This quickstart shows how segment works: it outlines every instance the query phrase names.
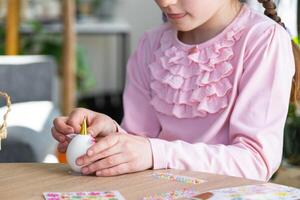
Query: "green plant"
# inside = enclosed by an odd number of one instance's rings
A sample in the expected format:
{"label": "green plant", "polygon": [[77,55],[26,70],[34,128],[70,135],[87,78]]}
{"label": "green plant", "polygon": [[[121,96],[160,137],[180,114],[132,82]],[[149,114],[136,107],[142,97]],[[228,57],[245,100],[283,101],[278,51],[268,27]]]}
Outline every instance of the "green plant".
{"label": "green plant", "polygon": [[[33,21],[26,23],[26,27],[28,27],[31,31],[27,34],[22,34],[20,44],[20,55],[48,55],[54,57],[60,67],[61,66],[62,50],[63,43],[61,34],[51,34],[46,32],[41,22],[37,21]],[[95,80],[91,72],[90,67],[87,62],[85,57],[86,57],[84,49],[77,45],[76,54],[76,73],[77,87],[78,91],[83,92],[88,90],[92,88],[95,84]],[[3,25],[0,28],[0,36],[2,40],[5,38],[5,33]],[[0,50],[0,54],[4,55],[4,41],[1,41]],[[58,74],[61,75],[62,70],[59,66],[58,70]]]}
{"label": "green plant", "polygon": [[4,42],[5,34],[5,30],[2,25],[1,27],[0,25],[0,44],[1,42],[0,47],[0,55],[4,55],[5,51],[5,46],[4,48],[5,40]]}
{"label": "green plant", "polygon": [[[300,110],[292,103],[290,103],[289,108],[288,114],[285,126],[284,143],[284,150],[283,148],[284,157],[288,159],[286,160],[291,164],[299,165],[300,163]],[[298,45],[300,41],[298,37],[293,39]]]}
{"label": "green plant", "polygon": [[300,115],[295,105],[291,103],[289,106],[289,110],[288,115],[285,126],[284,137],[284,157],[288,159],[286,160],[291,164],[299,165],[300,163],[300,143],[299,145],[300,139]]}

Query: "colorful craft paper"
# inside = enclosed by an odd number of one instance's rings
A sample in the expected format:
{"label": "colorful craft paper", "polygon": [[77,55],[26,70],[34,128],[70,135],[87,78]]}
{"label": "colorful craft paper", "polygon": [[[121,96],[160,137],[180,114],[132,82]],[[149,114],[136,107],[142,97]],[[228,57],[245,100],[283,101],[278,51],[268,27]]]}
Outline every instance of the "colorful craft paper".
{"label": "colorful craft paper", "polygon": [[95,191],[91,192],[47,192],[43,193],[45,200],[125,200],[122,196],[118,191],[110,191],[106,192],[100,191]]}
{"label": "colorful craft paper", "polygon": [[269,183],[265,183],[267,184],[253,185],[245,186],[228,188],[216,190],[214,190],[194,196],[193,198],[190,198],[190,200],[221,200],[219,199],[226,200],[300,200],[300,189],[298,189],[291,187],[275,184]]}
{"label": "colorful craft paper", "polygon": [[177,190],[169,192],[168,192],[157,194],[150,196],[142,198],[142,200],[173,200],[181,198],[190,198],[200,193],[198,192],[193,189],[188,189],[184,188],[186,189]]}
{"label": "colorful craft paper", "polygon": [[200,179],[197,178],[184,176],[176,175],[169,173],[152,173],[151,176],[158,179],[174,181],[182,183],[191,184],[200,184],[206,182],[206,180]]}

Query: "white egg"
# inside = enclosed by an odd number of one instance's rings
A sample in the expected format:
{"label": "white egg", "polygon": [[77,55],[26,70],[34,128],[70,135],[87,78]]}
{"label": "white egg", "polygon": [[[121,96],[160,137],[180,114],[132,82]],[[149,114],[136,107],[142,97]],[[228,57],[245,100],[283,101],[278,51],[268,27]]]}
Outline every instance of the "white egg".
{"label": "white egg", "polygon": [[86,154],[88,148],[92,146],[94,142],[94,138],[92,136],[88,135],[82,135],[78,134],[72,139],[68,146],[66,154],[66,158],[69,165],[75,172],[80,172],[80,171],[83,166],[78,166],[76,163],[76,159],[81,156],[85,154]]}

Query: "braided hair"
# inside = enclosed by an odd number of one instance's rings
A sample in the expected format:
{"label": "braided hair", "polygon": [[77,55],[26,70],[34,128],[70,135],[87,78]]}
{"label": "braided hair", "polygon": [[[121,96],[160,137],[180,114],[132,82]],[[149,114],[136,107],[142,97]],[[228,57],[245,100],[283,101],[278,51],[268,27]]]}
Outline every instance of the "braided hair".
{"label": "braided hair", "polygon": [[[293,52],[294,54],[296,67],[296,71],[294,77],[293,76],[292,90],[290,100],[292,102],[299,108],[300,106],[300,49],[298,45],[294,42],[292,41]],[[285,28],[286,28],[284,24],[281,20],[281,18],[277,15],[276,6],[276,5],[273,0],[258,0],[258,2],[262,4],[265,9],[265,10],[264,14],[275,21],[279,24]]]}

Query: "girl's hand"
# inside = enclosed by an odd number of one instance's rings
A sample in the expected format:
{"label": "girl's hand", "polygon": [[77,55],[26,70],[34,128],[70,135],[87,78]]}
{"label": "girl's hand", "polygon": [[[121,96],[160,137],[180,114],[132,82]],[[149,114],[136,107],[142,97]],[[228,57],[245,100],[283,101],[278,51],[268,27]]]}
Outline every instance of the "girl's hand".
{"label": "girl's hand", "polygon": [[103,138],[100,138],[98,142],[88,149],[87,154],[82,156],[77,159],[77,165],[85,166],[80,170],[84,174],[91,174],[96,173],[97,176],[111,176],[134,172],[141,171],[151,168],[153,164],[152,157],[152,152],[150,143],[148,139],[144,137],[127,134],[123,134],[116,133],[107,136]]}
{"label": "girl's hand", "polygon": [[61,117],[57,117],[53,122],[54,125],[51,130],[53,136],[59,143],[58,147],[58,151],[64,153],[66,150],[69,143],[71,139],[67,135],[74,133],[80,133],[81,125],[83,121],[84,117],[87,117],[88,129],[87,131],[94,137],[99,136],[105,136],[113,132],[116,132],[118,128],[115,122],[111,118],[106,115],[82,108],[75,108],[72,112],[68,117],[63,116]]}

